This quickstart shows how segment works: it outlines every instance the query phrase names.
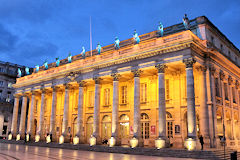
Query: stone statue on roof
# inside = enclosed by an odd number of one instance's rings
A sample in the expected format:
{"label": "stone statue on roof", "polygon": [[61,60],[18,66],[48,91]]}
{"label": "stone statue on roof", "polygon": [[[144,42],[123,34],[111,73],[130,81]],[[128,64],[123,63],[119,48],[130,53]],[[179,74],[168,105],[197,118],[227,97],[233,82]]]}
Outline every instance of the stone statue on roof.
{"label": "stone statue on roof", "polygon": [[68,63],[71,63],[72,61],[72,57],[71,53],[69,53],[68,58]]}
{"label": "stone statue on roof", "polygon": [[99,42],[97,45],[97,49],[96,47],[98,54],[99,55],[100,55],[102,50],[102,48]]}
{"label": "stone statue on roof", "polygon": [[190,22],[187,16],[187,14],[184,14],[183,21],[184,26],[186,30],[190,29]]}
{"label": "stone statue on roof", "polygon": [[137,32],[136,31],[135,29],[133,35],[133,36],[135,43],[135,44],[139,44],[140,40],[140,39]]}
{"label": "stone statue on roof", "polygon": [[25,71],[26,75],[29,75],[30,74],[29,69],[28,67],[25,67]]}
{"label": "stone statue on roof", "polygon": [[39,65],[36,65],[35,68],[36,68],[35,70],[36,74],[39,70]]}
{"label": "stone statue on roof", "polygon": [[85,54],[86,50],[85,52],[85,48],[86,47],[82,46],[82,50],[81,55],[84,59],[85,58]]}
{"label": "stone statue on roof", "polygon": [[164,30],[162,23],[160,21],[159,24],[157,28],[157,35],[158,33],[159,37],[163,37],[163,32],[164,32],[163,28]]}
{"label": "stone statue on roof", "polygon": [[115,42],[114,43],[115,49],[119,49],[120,47],[119,43],[120,45],[120,41],[118,37],[115,37]]}
{"label": "stone statue on roof", "polygon": [[48,68],[48,64],[47,60],[45,60],[44,65],[45,70],[49,69]]}
{"label": "stone statue on roof", "polygon": [[18,73],[17,77],[21,77],[22,75],[21,70],[22,69],[18,68]]}
{"label": "stone statue on roof", "polygon": [[56,66],[57,68],[60,64],[60,61],[58,56],[56,59]]}

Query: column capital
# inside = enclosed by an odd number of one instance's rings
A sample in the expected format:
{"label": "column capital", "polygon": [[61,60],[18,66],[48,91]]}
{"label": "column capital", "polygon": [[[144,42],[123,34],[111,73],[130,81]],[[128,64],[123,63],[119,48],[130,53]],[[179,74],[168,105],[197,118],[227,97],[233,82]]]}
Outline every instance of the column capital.
{"label": "column capital", "polygon": [[191,58],[183,59],[183,63],[185,63],[187,69],[188,68],[192,68],[194,63],[196,63],[196,61],[193,57],[189,57]]}
{"label": "column capital", "polygon": [[57,86],[53,85],[54,86],[51,86],[53,92],[55,92],[61,87]]}
{"label": "column capital", "polygon": [[68,89],[66,90],[70,89],[70,88],[72,85],[68,83],[65,83],[64,85],[65,89]]}
{"label": "column capital", "polygon": [[166,71],[164,70],[168,68],[167,65],[163,64],[158,64],[156,65],[155,66],[155,67],[158,71],[158,73],[164,73]]}
{"label": "column capital", "polygon": [[220,80],[223,80],[225,76],[224,72],[222,71],[219,72]]}
{"label": "column capital", "polygon": [[140,77],[140,75],[142,72],[142,70],[138,69],[134,69],[130,71],[134,74],[134,77]]}
{"label": "column capital", "polygon": [[84,87],[84,86],[86,82],[82,80],[78,81],[77,82],[79,86],[80,87]]}
{"label": "column capital", "polygon": [[120,76],[120,74],[116,73],[112,73],[111,76],[113,77],[113,81],[118,81]]}
{"label": "column capital", "polygon": [[233,80],[231,76],[229,76],[228,79],[228,84],[231,85],[233,84]]}
{"label": "column capital", "polygon": [[33,90],[31,91],[31,95],[35,95],[39,92]]}
{"label": "column capital", "polygon": [[42,93],[42,94],[46,94],[46,88],[42,87],[40,89]]}
{"label": "column capital", "polygon": [[103,80],[99,77],[93,77],[93,79],[95,82],[95,84],[100,84],[100,81]]}
{"label": "column capital", "polygon": [[17,94],[12,95],[15,97],[13,98],[20,98],[20,96],[21,95]]}
{"label": "column capital", "polygon": [[239,81],[237,80],[236,79],[235,84],[235,85],[238,90],[239,86]]}

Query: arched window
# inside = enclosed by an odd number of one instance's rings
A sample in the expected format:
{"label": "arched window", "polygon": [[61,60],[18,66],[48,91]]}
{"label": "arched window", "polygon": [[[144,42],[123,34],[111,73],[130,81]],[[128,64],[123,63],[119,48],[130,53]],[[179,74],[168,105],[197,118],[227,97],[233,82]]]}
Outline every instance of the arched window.
{"label": "arched window", "polygon": [[142,113],[141,116],[141,135],[143,139],[149,139],[149,117],[146,113]]}
{"label": "arched window", "polygon": [[173,138],[173,121],[171,113],[167,112],[166,113],[167,130],[167,137],[169,138]]}
{"label": "arched window", "polygon": [[110,139],[111,135],[111,120],[110,116],[106,115],[105,115],[102,120],[102,139]]}
{"label": "arched window", "polygon": [[129,118],[126,114],[122,114],[120,117],[119,124],[120,122],[120,137],[123,138],[128,138],[129,134]]}
{"label": "arched window", "polygon": [[232,130],[231,119],[232,121],[231,116],[229,110],[227,113],[226,111],[226,118],[227,122],[226,120],[227,124],[225,124],[226,128],[227,137],[230,139],[234,138],[233,137],[232,132]]}
{"label": "arched window", "polygon": [[219,136],[223,136],[223,130],[222,117],[222,112],[219,108],[217,111],[217,135]]}
{"label": "arched window", "polygon": [[86,123],[86,134],[87,142],[89,142],[89,138],[90,138],[93,132],[93,116],[89,116]]}

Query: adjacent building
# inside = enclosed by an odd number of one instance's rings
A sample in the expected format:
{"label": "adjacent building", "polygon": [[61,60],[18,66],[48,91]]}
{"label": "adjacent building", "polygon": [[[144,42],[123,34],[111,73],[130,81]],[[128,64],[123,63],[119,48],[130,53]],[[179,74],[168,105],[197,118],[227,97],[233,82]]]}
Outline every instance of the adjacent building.
{"label": "adjacent building", "polygon": [[[239,49],[205,17],[201,16],[189,21],[164,28],[160,34],[160,30],[138,36],[134,32],[134,37],[120,42],[119,46],[113,44],[100,49],[73,56],[71,60],[67,59],[61,60],[59,66],[54,62],[47,66],[42,66],[32,74],[17,79],[17,83],[13,85],[16,90],[11,132],[14,138],[19,134],[22,139],[26,131],[32,140],[44,141],[50,134],[53,142],[66,143],[72,141],[81,143],[100,144],[104,140],[109,140],[111,146],[115,145],[148,146],[157,146],[158,148],[170,146],[181,148],[185,146],[190,149],[195,147],[200,135],[204,136],[205,145],[209,147],[221,147],[221,142],[226,136],[226,143],[228,147],[236,148],[240,146],[240,90],[239,86],[240,76],[240,56]],[[17,130],[18,112],[21,108],[20,126]],[[23,103],[19,105],[21,98]]]}

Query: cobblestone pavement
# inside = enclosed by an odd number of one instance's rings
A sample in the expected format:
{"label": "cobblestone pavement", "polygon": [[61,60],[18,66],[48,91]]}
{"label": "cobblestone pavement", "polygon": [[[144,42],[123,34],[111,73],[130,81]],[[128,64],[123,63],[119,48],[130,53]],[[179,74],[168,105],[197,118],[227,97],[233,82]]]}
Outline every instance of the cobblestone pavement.
{"label": "cobblestone pavement", "polygon": [[[134,155],[121,154],[113,153],[108,153],[98,152],[86,151],[74,150],[62,149],[52,148],[42,147],[28,146],[22,145],[8,144],[0,143],[0,160],[29,160],[27,159],[36,160],[45,160],[49,159],[62,160],[69,160],[73,159],[84,160],[176,160],[181,158],[179,158],[157,157],[152,156]],[[182,158],[182,160],[185,159],[187,158]]]}

